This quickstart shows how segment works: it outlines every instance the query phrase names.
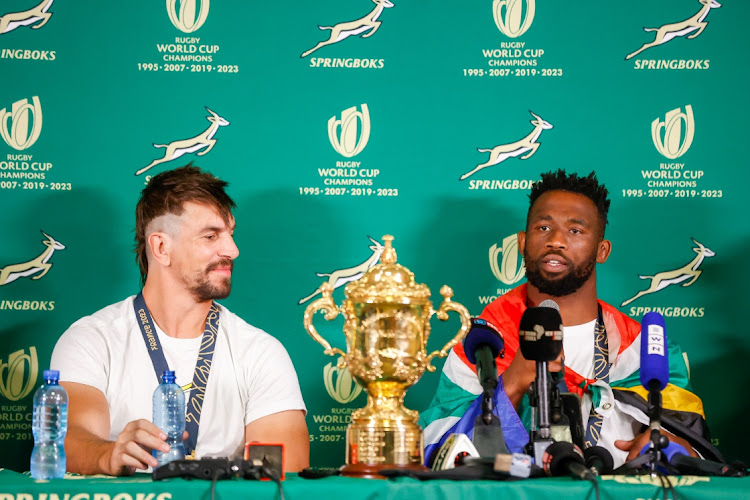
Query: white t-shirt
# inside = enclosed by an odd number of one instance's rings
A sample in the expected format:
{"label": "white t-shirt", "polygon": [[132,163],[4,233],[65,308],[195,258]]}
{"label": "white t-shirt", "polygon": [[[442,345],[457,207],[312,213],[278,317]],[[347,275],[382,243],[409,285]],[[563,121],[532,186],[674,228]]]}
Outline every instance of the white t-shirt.
{"label": "white t-shirt", "polygon": [[[220,321],[214,355],[202,409],[196,448],[196,456],[230,457],[238,455],[244,446],[244,427],[259,418],[286,410],[306,410],[302,397],[297,376],[287,352],[279,341],[265,332],[250,325],[220,305]],[[85,384],[100,390],[107,399],[110,415],[110,440],[115,440],[127,423],[139,419],[152,420],[152,395],[159,382],[135,316],[132,297],[76,321],[59,339],[52,354],[51,369],[60,370],[60,381]],[[170,369],[175,371],[178,385],[185,386],[191,383],[201,339],[178,339],[167,336],[157,327],[157,333]]]}
{"label": "white t-shirt", "polygon": [[[563,326],[563,347],[565,359],[564,362],[565,366],[570,368],[583,377],[591,379],[594,375],[594,331],[597,319],[594,320],[580,325],[570,326]],[[584,426],[588,420],[591,407],[591,398],[589,394],[585,393],[581,401],[581,409]]]}

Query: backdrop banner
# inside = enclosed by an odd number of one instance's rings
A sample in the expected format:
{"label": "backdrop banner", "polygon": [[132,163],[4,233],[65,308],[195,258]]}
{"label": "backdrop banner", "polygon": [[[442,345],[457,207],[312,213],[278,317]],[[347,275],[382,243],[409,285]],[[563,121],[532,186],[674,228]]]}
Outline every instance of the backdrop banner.
{"label": "backdrop banner", "polygon": [[[685,350],[694,391],[702,398],[714,442],[728,459],[750,460],[747,433],[735,431],[747,415],[748,403],[735,391],[750,384],[744,365],[750,355],[750,336],[735,320],[750,273],[739,257],[750,237],[750,225],[741,215],[750,174],[742,155],[750,95],[747,91],[750,3],[742,1],[676,0],[618,2],[522,0],[475,0],[458,5],[442,0],[337,0],[276,2],[138,1],[129,3],[4,0],[0,8],[0,210],[4,214],[0,258],[0,466],[27,471],[32,444],[31,401],[58,337],[77,319],[140,291],[139,276],[133,253],[134,208],[141,189],[153,175],[192,162],[229,182],[229,193],[237,203],[237,258],[231,296],[221,303],[283,342],[296,366],[308,411],[312,465],[323,467],[343,464],[345,432],[352,411],[365,405],[363,390],[306,334],[301,317],[323,282],[332,284],[336,303],[344,299],[344,284],[378,262],[385,234],[393,234],[400,262],[431,288],[435,304],[444,283],[475,316],[494,298],[526,280],[515,234],[525,226],[529,190],[541,173],[561,167],[585,175],[594,170],[612,198],[607,236],[613,243],[612,256],[598,268],[599,296],[638,321],[650,310],[664,314],[669,336]],[[424,411],[435,392],[439,374],[428,373],[407,393],[406,407]],[[438,349],[458,330],[456,317],[444,323],[433,318],[429,349]],[[327,322],[318,314],[315,325],[336,347],[344,348],[343,319]]]}

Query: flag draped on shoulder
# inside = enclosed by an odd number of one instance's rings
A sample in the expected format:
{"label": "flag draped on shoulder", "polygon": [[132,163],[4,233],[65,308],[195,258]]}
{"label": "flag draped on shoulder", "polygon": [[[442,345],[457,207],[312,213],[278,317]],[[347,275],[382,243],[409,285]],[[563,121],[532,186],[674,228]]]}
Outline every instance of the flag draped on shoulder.
{"label": "flag draped on shoulder", "polygon": [[[420,422],[424,429],[426,462],[451,433],[465,433],[471,438],[476,417],[481,413],[481,388],[476,373],[476,367],[468,361],[462,344],[458,344],[451,351],[444,365],[436,394],[430,406],[422,412]],[[612,399],[613,391],[632,393],[631,401],[645,398],[647,394],[640,383],[640,324],[605,302],[599,301],[609,343],[610,384],[583,377],[566,366],[565,382],[571,393],[590,396],[593,407],[599,411],[601,401]],[[669,344],[670,382],[661,394],[666,415],[671,413],[694,430],[701,430],[702,437],[707,438],[707,429],[701,400],[691,392],[686,364],[679,346]],[[496,358],[498,373],[502,374],[510,364],[520,346],[518,330],[521,317],[526,309],[527,287],[522,285],[501,296],[486,307],[480,317],[496,325],[503,337],[505,345],[505,356]],[[528,430],[506,396],[501,376],[495,395],[495,413],[501,421],[508,451],[519,453],[528,441]]]}

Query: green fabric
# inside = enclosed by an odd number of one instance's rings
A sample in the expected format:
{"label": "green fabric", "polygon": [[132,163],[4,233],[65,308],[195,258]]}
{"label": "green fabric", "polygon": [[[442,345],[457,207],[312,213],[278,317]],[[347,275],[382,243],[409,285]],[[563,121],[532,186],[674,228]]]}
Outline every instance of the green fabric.
{"label": "green fabric", "polygon": [[[568,478],[542,478],[517,481],[455,481],[443,480],[423,481],[407,478],[392,480],[373,480],[341,477],[307,480],[290,473],[282,484],[285,498],[289,500],[301,500],[322,498],[373,499],[480,499],[495,500],[503,498],[545,500],[558,500],[566,498],[581,500],[595,498],[594,487],[589,481],[579,481]],[[37,482],[25,475],[6,470],[0,470],[0,500],[50,500],[54,499],[99,500],[206,500],[210,498],[211,481],[176,479],[153,482],[148,474],[140,474],[127,478],[76,477],[69,479]],[[720,500],[745,499],[750,488],[750,478],[701,478],[687,476],[670,478],[681,500],[715,499]],[[649,476],[627,477],[606,477],[597,479],[602,498],[615,498],[619,500],[664,497],[658,479]],[[215,498],[224,500],[236,498],[278,499],[278,486],[270,481],[223,480],[216,483]]]}

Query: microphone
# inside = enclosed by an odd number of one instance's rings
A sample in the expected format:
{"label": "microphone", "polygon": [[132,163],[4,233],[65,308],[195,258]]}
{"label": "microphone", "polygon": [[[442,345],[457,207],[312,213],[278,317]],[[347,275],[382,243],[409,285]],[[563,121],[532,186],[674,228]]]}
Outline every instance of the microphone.
{"label": "microphone", "polygon": [[584,450],[584,454],[585,464],[594,474],[599,476],[612,473],[614,469],[614,461],[612,455],[607,449],[600,446],[592,446]]}
{"label": "microphone", "polygon": [[671,466],[675,468],[680,475],[718,476],[733,477],[744,477],[746,473],[733,466],[690,456],[686,449],[678,443],[670,442],[668,446],[661,451]]}
{"label": "microphone", "polygon": [[667,338],[664,317],[656,311],[645,314],[642,319],[641,327],[640,380],[643,386],[648,392],[648,399],[647,414],[649,418],[651,431],[649,449],[647,455],[650,459],[650,467],[652,472],[661,458],[661,450],[666,448],[669,444],[667,437],[661,434],[661,415],[662,403],[661,392],[667,385],[669,381],[669,370]]}
{"label": "microphone", "polygon": [[[532,413],[532,422],[536,424],[538,431],[533,431],[529,445],[538,464],[545,450],[551,443],[550,404],[548,362],[555,360],[561,352],[563,347],[562,320],[558,308],[544,306],[528,308],[523,314],[519,326],[519,339],[521,352],[525,358],[536,362],[536,381],[531,385],[530,399],[531,405],[539,410],[535,419]],[[545,301],[546,304],[557,306],[553,301]]]}
{"label": "microphone", "polygon": [[464,341],[464,350],[469,361],[476,365],[478,378],[483,390],[481,405],[481,412],[474,421],[473,442],[480,456],[485,457],[493,457],[497,454],[506,452],[506,445],[499,417],[493,413],[494,407],[494,397],[498,382],[497,368],[495,358],[504,356],[504,341],[498,329],[491,323],[481,318],[473,318],[471,327]]}
{"label": "microphone", "polygon": [[594,473],[585,466],[584,458],[579,448],[571,443],[565,442],[557,442],[550,445],[546,450],[543,457],[543,466],[548,475],[553,476],[558,476],[571,475],[578,478],[588,480],[594,480]]}
{"label": "microphone", "polygon": [[648,407],[647,412],[650,419],[650,428],[654,431],[659,431],[661,427],[661,392],[669,382],[669,371],[667,338],[664,318],[659,312],[650,312],[644,315],[641,324],[640,380],[644,388],[648,390]]}
{"label": "microphone", "polygon": [[640,380],[643,386],[651,392],[664,390],[669,381],[669,371],[667,337],[664,318],[659,312],[650,312],[644,315],[641,324],[641,355]]}
{"label": "microphone", "polygon": [[[563,345],[562,320],[558,308],[541,306],[529,308],[523,313],[519,327],[520,347],[523,355],[526,359],[541,362],[547,362],[554,361],[561,353]],[[550,303],[557,305],[554,301],[549,300],[542,303]]]}
{"label": "microphone", "polygon": [[504,357],[504,340],[498,329],[491,323],[481,318],[472,318],[471,327],[464,341],[464,348],[468,361],[477,367],[477,373],[483,389],[494,394],[494,390],[497,386],[497,368],[494,360],[497,356]]}

